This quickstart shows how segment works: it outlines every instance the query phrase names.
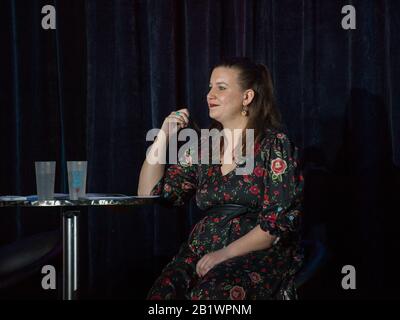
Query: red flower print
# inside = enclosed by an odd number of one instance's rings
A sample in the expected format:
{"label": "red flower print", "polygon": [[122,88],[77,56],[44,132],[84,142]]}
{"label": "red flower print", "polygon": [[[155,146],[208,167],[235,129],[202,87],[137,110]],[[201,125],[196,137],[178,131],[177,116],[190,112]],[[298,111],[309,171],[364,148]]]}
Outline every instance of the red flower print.
{"label": "red flower print", "polygon": [[252,180],[250,179],[249,175],[243,175],[243,178],[244,182],[248,183],[249,182]]}
{"label": "red flower print", "polygon": [[193,258],[191,257],[189,257],[185,259],[185,263],[191,264],[193,262]]}
{"label": "red flower print", "polygon": [[275,136],[278,136],[276,137],[280,139],[284,138],[285,135],[283,133],[279,133]]}
{"label": "red flower print", "polygon": [[165,184],[164,186],[164,190],[169,193],[171,190],[171,186],[169,184]]}
{"label": "red flower print", "polygon": [[162,285],[167,285],[171,284],[171,282],[170,278],[167,277],[162,280]]}
{"label": "red flower print", "polygon": [[270,223],[275,224],[276,222],[277,217],[275,213],[273,213],[269,215],[267,219]]}
{"label": "red flower print", "polygon": [[183,182],[185,183],[182,183],[182,189],[185,190],[190,190],[194,188],[192,187],[194,187],[192,183],[187,182]]}
{"label": "red flower print", "polygon": [[229,194],[225,193],[224,194],[224,199],[225,201],[229,201],[231,198]]}
{"label": "red flower print", "polygon": [[217,223],[220,222],[220,218],[213,218],[213,222]]}
{"label": "red flower print", "polygon": [[250,189],[250,192],[255,195],[256,195],[260,192],[259,191],[258,187],[253,185]]}
{"label": "red flower print", "polygon": [[217,235],[213,235],[212,239],[213,237],[213,243],[217,243],[220,239],[221,238]]}
{"label": "red flower print", "polygon": [[299,175],[299,181],[303,181],[304,179],[303,175]]}
{"label": "red flower print", "polygon": [[257,283],[261,281],[261,277],[259,273],[255,272],[253,272],[249,274],[250,278],[252,282]]}
{"label": "red flower print", "polygon": [[275,190],[274,193],[275,196],[278,196],[279,195],[279,191]]}
{"label": "red flower print", "polygon": [[234,228],[235,232],[239,233],[241,230],[240,224],[238,223],[236,224],[235,225],[235,230]]}
{"label": "red flower print", "polygon": [[268,194],[264,194],[264,203],[269,204],[269,198]]}
{"label": "red flower print", "polygon": [[260,151],[261,147],[261,144],[257,142],[257,143],[254,144],[254,154],[256,154]]}
{"label": "red flower print", "polygon": [[244,300],[245,296],[245,290],[240,286],[234,286],[230,291],[230,299],[233,300]]}
{"label": "red flower print", "polygon": [[272,172],[276,175],[280,175],[284,173],[287,167],[286,161],[280,158],[275,158],[277,159],[272,160],[271,164],[271,168]]}
{"label": "red flower print", "polygon": [[209,177],[212,176],[212,168],[211,167],[208,169],[208,173],[207,174]]}
{"label": "red flower print", "polygon": [[218,187],[216,187],[215,186],[214,191],[218,191]]}
{"label": "red flower print", "polygon": [[258,177],[259,177],[263,176],[264,172],[264,169],[262,167],[258,166],[254,168],[254,174]]}

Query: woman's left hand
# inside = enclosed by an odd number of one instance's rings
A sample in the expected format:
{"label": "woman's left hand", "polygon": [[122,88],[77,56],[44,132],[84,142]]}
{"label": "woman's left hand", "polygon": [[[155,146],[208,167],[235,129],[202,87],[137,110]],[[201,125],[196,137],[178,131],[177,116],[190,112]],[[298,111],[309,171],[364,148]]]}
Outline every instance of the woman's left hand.
{"label": "woman's left hand", "polygon": [[207,254],[202,257],[198,262],[196,266],[196,271],[199,276],[202,277],[210,270],[216,265],[230,258],[228,254],[227,248],[226,247],[224,248]]}

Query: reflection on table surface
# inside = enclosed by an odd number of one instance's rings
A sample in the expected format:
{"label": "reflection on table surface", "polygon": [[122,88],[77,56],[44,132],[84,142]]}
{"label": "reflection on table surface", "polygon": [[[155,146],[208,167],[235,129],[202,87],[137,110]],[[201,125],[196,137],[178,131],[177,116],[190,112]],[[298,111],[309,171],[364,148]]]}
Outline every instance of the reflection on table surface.
{"label": "reflection on table surface", "polygon": [[0,196],[0,207],[47,207],[70,206],[136,206],[156,203],[160,196],[130,196],[119,194],[89,194],[84,197],[77,200],[70,200],[68,194],[55,194],[54,199],[50,200],[39,200],[37,195],[27,196]]}

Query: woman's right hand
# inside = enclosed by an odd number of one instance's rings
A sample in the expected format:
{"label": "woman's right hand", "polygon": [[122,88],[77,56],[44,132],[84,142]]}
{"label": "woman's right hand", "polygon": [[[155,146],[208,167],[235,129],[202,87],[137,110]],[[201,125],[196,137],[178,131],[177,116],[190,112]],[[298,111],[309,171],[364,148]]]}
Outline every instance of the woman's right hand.
{"label": "woman's right hand", "polygon": [[171,137],[181,129],[188,126],[189,120],[189,112],[187,108],[183,108],[173,112],[165,118],[160,131],[155,138],[153,143],[146,152],[146,157],[141,169],[139,178],[138,191],[137,190],[139,196],[145,196],[152,195],[152,190],[164,175],[165,167],[165,158],[161,155],[165,155],[168,150],[169,137]]}
{"label": "woman's right hand", "polygon": [[162,125],[161,130],[163,130],[167,137],[169,137],[175,134],[179,130],[183,128],[188,126],[189,120],[189,111],[187,108],[183,108],[176,111],[173,111],[170,115],[166,117]]}

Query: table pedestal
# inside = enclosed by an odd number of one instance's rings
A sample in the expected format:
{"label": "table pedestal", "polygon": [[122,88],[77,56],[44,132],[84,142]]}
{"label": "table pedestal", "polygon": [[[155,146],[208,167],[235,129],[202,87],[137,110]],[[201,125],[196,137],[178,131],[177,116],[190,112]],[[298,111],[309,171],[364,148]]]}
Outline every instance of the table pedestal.
{"label": "table pedestal", "polygon": [[63,300],[73,300],[77,298],[78,290],[78,219],[79,211],[66,211],[62,213],[63,235]]}
{"label": "table pedestal", "polygon": [[[159,196],[149,196],[145,197],[118,195],[95,194],[87,194],[87,198],[75,200],[68,199],[64,196],[50,200],[38,200],[37,197],[13,200],[0,200],[0,208],[5,207],[61,207],[62,228],[63,230],[63,283],[62,296],[63,300],[73,300],[79,298],[78,255],[78,219],[81,212],[79,208],[85,207],[104,206],[142,206],[156,203]],[[58,215],[60,211],[55,211]]]}

